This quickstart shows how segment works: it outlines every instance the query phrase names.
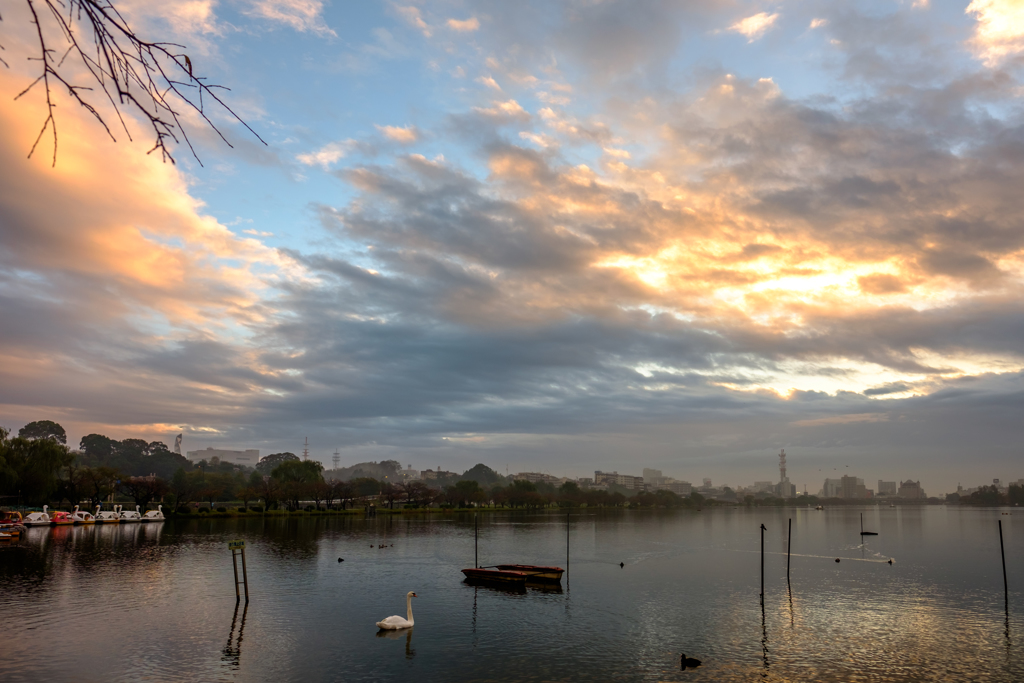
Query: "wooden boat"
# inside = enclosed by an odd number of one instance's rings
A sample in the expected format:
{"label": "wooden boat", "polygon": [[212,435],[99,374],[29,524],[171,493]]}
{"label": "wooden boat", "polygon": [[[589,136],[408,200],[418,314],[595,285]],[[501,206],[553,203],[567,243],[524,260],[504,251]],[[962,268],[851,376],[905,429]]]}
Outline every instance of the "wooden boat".
{"label": "wooden boat", "polygon": [[528,576],[525,572],[485,568],[468,568],[461,570],[468,581],[501,584],[512,584],[525,585]]}
{"label": "wooden boat", "polygon": [[495,565],[495,569],[506,571],[516,571],[524,573],[528,575],[528,581],[533,582],[560,582],[564,569],[556,566],[545,566],[518,564]]}

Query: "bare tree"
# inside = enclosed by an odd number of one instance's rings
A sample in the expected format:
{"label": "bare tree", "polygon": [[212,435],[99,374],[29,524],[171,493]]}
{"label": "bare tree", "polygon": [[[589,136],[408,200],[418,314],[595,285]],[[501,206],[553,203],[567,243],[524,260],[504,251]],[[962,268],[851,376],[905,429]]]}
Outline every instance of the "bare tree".
{"label": "bare tree", "polygon": [[[211,108],[223,109],[262,142],[267,143],[221,99],[219,92],[228,90],[194,74],[192,61],[181,44],[165,42],[151,42],[141,39],[109,0],[24,0],[31,15],[38,48],[37,55],[28,59],[40,62],[39,76],[14,99],[20,98],[41,83],[45,91],[47,115],[28,156],[32,156],[48,129],[53,133],[53,165],[56,164],[58,138],[54,90],[66,89],[69,96],[92,115],[115,142],[114,133],[94,99],[106,99],[128,139],[132,139],[124,115],[126,111],[135,112],[148,122],[156,141],[149,153],[159,151],[164,161],[175,162],[168,145],[183,140],[197,161],[201,162],[180,119],[188,109],[195,111],[228,146],[233,147],[210,118]],[[72,72],[83,66],[89,85],[76,84]]]}

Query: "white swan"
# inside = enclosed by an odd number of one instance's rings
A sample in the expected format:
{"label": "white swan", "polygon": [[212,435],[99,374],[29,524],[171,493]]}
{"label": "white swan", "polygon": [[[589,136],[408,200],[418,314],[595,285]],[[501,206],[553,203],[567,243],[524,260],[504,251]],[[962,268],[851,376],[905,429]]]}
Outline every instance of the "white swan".
{"label": "white swan", "polygon": [[380,629],[391,630],[395,630],[409,628],[414,626],[413,614],[412,610],[411,601],[412,597],[418,597],[415,592],[411,591],[407,593],[407,618],[403,618],[397,615],[388,617],[376,623]]}

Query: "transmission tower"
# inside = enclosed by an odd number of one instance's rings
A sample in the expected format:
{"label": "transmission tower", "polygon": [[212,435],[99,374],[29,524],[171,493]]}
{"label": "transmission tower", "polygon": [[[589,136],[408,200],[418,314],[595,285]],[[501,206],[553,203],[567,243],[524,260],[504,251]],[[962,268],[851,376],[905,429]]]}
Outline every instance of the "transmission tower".
{"label": "transmission tower", "polygon": [[780,482],[787,482],[786,469],[786,456],[785,451],[786,450],[782,449],[779,456]]}
{"label": "transmission tower", "polygon": [[305,440],[303,452],[303,460],[308,460],[309,451],[308,446],[308,437],[306,437]]}
{"label": "transmission tower", "polygon": [[340,461],[340,454],[337,448],[332,457],[333,467],[335,470],[339,469]]}

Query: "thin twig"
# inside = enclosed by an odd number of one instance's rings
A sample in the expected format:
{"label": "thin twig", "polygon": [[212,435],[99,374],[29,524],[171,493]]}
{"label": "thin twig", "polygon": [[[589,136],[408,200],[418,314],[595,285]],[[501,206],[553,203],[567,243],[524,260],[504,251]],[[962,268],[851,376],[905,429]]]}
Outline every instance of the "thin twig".
{"label": "thin twig", "polygon": [[[56,165],[58,138],[52,87],[59,85],[67,89],[68,95],[97,119],[112,140],[116,140],[102,113],[86,97],[93,88],[73,83],[63,76],[66,60],[80,64],[103,93],[128,138],[132,140],[123,109],[133,111],[147,121],[155,140],[149,153],[159,150],[163,160],[176,163],[169,146],[184,141],[194,158],[202,164],[181,119],[180,105],[191,109],[231,148],[230,143],[212,119],[207,104],[225,111],[263,143],[267,144],[215,91],[229,89],[196,75],[192,61],[184,52],[185,46],[168,42],[143,41],[108,0],[25,0],[36,28],[39,55],[28,59],[41,62],[41,74],[14,99],[20,98],[41,82],[45,91],[47,116],[29,154],[33,155],[47,129],[52,129],[54,150],[53,164]],[[58,60],[44,37],[53,31],[44,27],[37,9],[40,5],[48,9],[49,25],[58,30],[66,43],[66,49]]]}

